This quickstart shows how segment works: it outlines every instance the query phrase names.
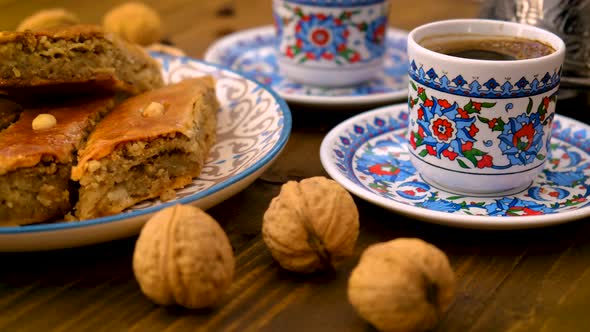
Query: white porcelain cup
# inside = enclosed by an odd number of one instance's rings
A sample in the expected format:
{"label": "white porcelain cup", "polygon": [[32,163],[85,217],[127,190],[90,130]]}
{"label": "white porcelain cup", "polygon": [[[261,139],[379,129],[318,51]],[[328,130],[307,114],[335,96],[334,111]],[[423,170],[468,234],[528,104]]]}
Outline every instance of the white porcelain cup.
{"label": "white porcelain cup", "polygon": [[354,85],[373,78],[382,68],[384,55],[389,7],[389,0],[273,0],[273,14],[278,37],[277,52],[278,65],[282,75],[294,81],[310,85],[330,87]]}
{"label": "white porcelain cup", "polygon": [[[542,29],[522,24],[500,21],[477,19],[464,19],[435,22],[421,26],[410,32],[408,40],[409,72],[409,96],[410,122],[408,132],[409,150],[412,163],[426,182],[453,192],[475,194],[493,194],[518,192],[525,189],[543,169],[547,157],[557,93],[565,52],[564,42],[557,36]],[[491,36],[516,37],[539,41],[554,48],[554,52],[541,57],[517,60],[481,60],[447,55],[429,50],[419,44],[427,38],[432,41],[437,38],[472,38],[481,39]]]}

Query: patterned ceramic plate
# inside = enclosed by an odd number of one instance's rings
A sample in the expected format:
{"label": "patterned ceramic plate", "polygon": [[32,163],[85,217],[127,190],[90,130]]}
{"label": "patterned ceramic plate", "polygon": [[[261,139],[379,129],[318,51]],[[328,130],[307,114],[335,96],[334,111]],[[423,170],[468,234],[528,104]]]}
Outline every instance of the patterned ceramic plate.
{"label": "patterned ceramic plate", "polygon": [[407,104],[398,105],[381,108],[358,115],[338,125],[323,140],[320,152],[323,166],[332,177],[356,195],[370,202],[411,217],[434,223],[466,228],[501,229],[532,228],[562,223],[590,216],[590,126],[559,115],[555,117],[548,161],[544,170],[528,188],[519,193],[507,196],[468,196],[449,192],[426,183],[416,172],[409,160],[406,137],[408,118]]}
{"label": "patterned ceramic plate", "polygon": [[225,69],[188,58],[153,54],[162,64],[165,78],[169,82],[175,82],[185,78],[211,74],[217,78],[217,95],[221,105],[218,114],[217,142],[213,147],[200,177],[190,185],[178,191],[175,200],[164,202],[157,200],[143,202],[117,215],[78,222],[62,222],[15,227],[0,227],[0,251],[26,251],[73,247],[121,238],[136,234],[151,214],[167,206],[177,203],[189,203],[206,209],[232,196],[254,181],[270,164],[277,156],[287,142],[291,127],[291,117],[288,107],[282,99],[266,88],[238,74]]}
{"label": "patterned ceramic plate", "polygon": [[322,88],[306,86],[290,81],[281,76],[278,69],[276,54],[274,47],[276,40],[274,27],[266,26],[232,34],[214,43],[207,51],[205,55],[205,61],[219,64],[237,71],[248,77],[271,87],[281,95],[287,101],[301,104],[321,106],[355,107],[365,105],[372,105],[405,99],[407,95],[408,79],[407,80],[408,62],[406,52],[407,32],[390,28],[387,33],[387,46],[385,67],[378,77],[369,82],[348,88]]}

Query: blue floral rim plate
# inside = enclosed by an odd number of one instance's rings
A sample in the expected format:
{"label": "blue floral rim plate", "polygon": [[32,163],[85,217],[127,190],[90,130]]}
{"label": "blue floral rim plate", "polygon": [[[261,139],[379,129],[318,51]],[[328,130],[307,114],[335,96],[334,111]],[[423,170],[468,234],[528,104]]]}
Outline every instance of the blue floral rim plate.
{"label": "blue floral rim plate", "polygon": [[205,55],[205,61],[219,64],[239,72],[245,76],[272,88],[287,101],[301,104],[322,105],[355,106],[376,104],[402,100],[407,97],[408,79],[407,36],[407,32],[391,28],[387,29],[386,50],[386,58],[383,70],[374,80],[351,87],[343,88],[323,88],[307,86],[287,80],[279,73],[275,48],[277,40],[274,26],[265,26],[234,33],[219,40],[209,47]]}
{"label": "blue floral rim plate", "polygon": [[142,202],[116,215],[75,222],[60,222],[12,227],[0,227],[0,251],[31,251],[73,247],[113,240],[137,234],[143,225],[152,214],[168,206],[179,203],[195,205],[204,209],[211,207],[239,192],[256,179],[269,165],[276,158],[287,142],[291,128],[291,117],[289,109],[285,102],[271,90],[230,70],[186,57],[179,57],[153,53],[152,56],[161,63],[165,82],[177,82],[186,78],[211,75],[216,79],[216,91],[220,106],[217,115],[217,140],[211,151],[199,177],[187,186],[176,191],[176,197],[169,201],[163,202],[157,199]]}
{"label": "blue floral rim plate", "polygon": [[330,176],[354,194],[368,201],[396,212],[418,219],[433,223],[465,228],[484,229],[511,229],[540,227],[568,222],[590,215],[590,126],[567,117],[556,115],[553,123],[552,136],[549,147],[550,153],[543,171],[529,187],[519,193],[503,196],[474,196],[449,192],[433,186],[422,179],[409,160],[408,143],[406,136],[408,121],[408,104],[399,104],[365,112],[343,122],[329,132],[322,142],[320,153],[322,164]]}

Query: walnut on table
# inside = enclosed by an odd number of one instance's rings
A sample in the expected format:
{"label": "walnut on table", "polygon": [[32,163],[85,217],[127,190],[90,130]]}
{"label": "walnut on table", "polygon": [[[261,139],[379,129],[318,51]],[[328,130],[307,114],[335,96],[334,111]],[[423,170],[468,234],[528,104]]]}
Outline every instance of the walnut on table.
{"label": "walnut on table", "polygon": [[79,24],[80,20],[74,13],[62,8],[52,8],[38,11],[23,20],[17,27],[16,31],[34,30],[41,30],[63,26]]}
{"label": "walnut on table", "polygon": [[157,11],[145,4],[140,2],[127,2],[111,9],[110,11],[106,13],[103,19],[103,26],[106,31],[115,33],[129,41],[140,45],[145,46],[155,43],[161,40],[163,33],[161,18]]}
{"label": "walnut on table", "polygon": [[283,185],[279,195],[273,199],[264,215],[262,228],[263,238],[273,257],[283,268],[297,272],[308,273],[327,268],[333,268],[336,263],[352,255],[359,232],[359,218],[357,208],[350,194],[336,182],[323,177],[311,177],[300,182],[290,181]]}
{"label": "walnut on table", "polygon": [[232,280],[235,267],[235,261],[230,243],[224,231],[214,219],[199,208],[186,205],[174,205],[158,212],[145,224],[137,241],[133,257],[133,269],[137,280],[144,294],[156,303],[163,305],[178,304],[188,308],[201,308],[214,306],[221,301]]}
{"label": "walnut on table", "polygon": [[352,272],[348,284],[348,299],[360,316],[375,326],[378,330],[392,332],[426,331],[434,328],[441,318],[443,314],[453,301],[455,289],[455,276],[447,257],[443,252],[434,246],[419,239],[400,238],[387,242],[370,245],[362,254],[359,262]]}

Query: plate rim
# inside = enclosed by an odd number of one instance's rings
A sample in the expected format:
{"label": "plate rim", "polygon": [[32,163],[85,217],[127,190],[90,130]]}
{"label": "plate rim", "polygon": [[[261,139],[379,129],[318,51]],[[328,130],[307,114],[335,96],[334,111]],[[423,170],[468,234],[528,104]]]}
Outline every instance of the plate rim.
{"label": "plate rim", "polygon": [[[289,102],[300,104],[307,104],[321,106],[328,106],[341,105],[354,106],[370,104],[377,104],[385,102],[394,102],[404,99],[407,95],[407,87],[402,90],[384,93],[378,93],[370,95],[356,96],[320,96],[293,94],[277,91],[279,95]],[[218,39],[211,44],[206,50],[204,56],[204,60],[213,63],[219,64],[218,59],[214,54],[218,48],[224,47],[248,36],[255,34],[267,34],[274,33],[274,25],[265,25],[257,27],[251,28],[238,31]],[[405,30],[388,26],[388,33],[393,33],[397,35],[403,35],[407,38],[409,32]],[[225,63],[220,65],[226,66]]]}
{"label": "plate rim", "polygon": [[[359,186],[340,173],[334,163],[331,162],[331,154],[333,143],[344,130],[363,119],[389,112],[399,112],[407,106],[406,102],[372,109],[354,116],[333,127],[323,139],[320,148],[320,160],[327,173],[335,180],[356,196],[369,202],[399,214],[406,215],[430,223],[459,228],[491,230],[504,230],[537,228],[561,224],[577,220],[590,215],[590,206],[586,206],[579,209],[536,216],[473,216],[426,209],[387,199],[379,196]],[[555,120],[570,122],[580,126],[590,132],[590,125],[574,119],[556,113]]]}
{"label": "plate rim", "polygon": [[0,235],[13,235],[17,234],[50,232],[108,224],[128,219],[135,218],[154,213],[162,209],[175,204],[188,204],[219,192],[247,178],[276,158],[286,145],[291,133],[292,127],[292,117],[290,109],[284,99],[279,96],[275,91],[233,70],[218,64],[212,63],[187,56],[175,56],[154,52],[158,56],[185,61],[190,61],[231,73],[247,80],[255,84],[258,89],[262,89],[268,92],[278,103],[280,112],[283,114],[283,128],[278,139],[276,144],[259,160],[241,172],[237,176],[233,176],[202,191],[177,200],[162,203],[158,205],[139,210],[103,217],[71,222],[65,221],[60,221],[53,223],[16,226],[0,226]]}

